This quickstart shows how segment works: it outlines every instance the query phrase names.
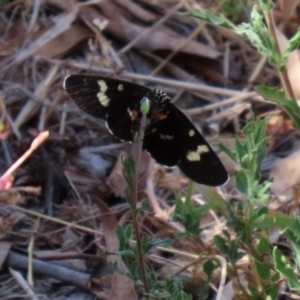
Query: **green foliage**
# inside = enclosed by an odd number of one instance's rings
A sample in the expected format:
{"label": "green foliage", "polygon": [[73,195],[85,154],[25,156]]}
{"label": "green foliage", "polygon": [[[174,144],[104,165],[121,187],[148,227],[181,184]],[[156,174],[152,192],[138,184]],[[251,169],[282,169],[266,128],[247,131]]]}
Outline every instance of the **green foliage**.
{"label": "green foliage", "polygon": [[228,154],[241,168],[236,177],[237,188],[243,195],[247,196],[248,200],[253,204],[257,203],[264,204],[268,202],[270,198],[266,192],[272,184],[272,180],[268,180],[261,183],[260,167],[267,154],[266,150],[266,146],[269,140],[265,135],[266,126],[267,124],[266,120],[255,120],[253,114],[242,131],[245,136],[245,141],[242,142],[236,138],[235,145],[235,151],[232,151],[223,145],[220,145],[221,150]]}
{"label": "green foliage", "polygon": [[[269,189],[273,180],[262,180],[261,173],[261,164],[266,157],[269,138],[265,136],[267,119],[255,119],[253,113],[242,131],[244,137],[235,140],[235,149],[231,150],[223,145],[219,145],[221,150],[225,152],[239,167],[236,177],[236,187],[243,199],[236,204],[224,201],[220,195],[212,192],[208,192],[210,201],[201,206],[194,204],[192,197],[196,186],[190,183],[183,202],[177,195],[173,221],[179,222],[186,231],[177,235],[182,239],[187,238],[200,245],[204,255],[210,256],[203,265],[203,269],[208,279],[201,283],[198,299],[204,300],[208,298],[208,293],[213,273],[221,265],[213,257],[215,253],[226,258],[228,275],[238,276],[238,262],[245,254],[249,257],[251,269],[250,279],[246,290],[240,285],[240,292],[244,295],[244,299],[266,300],[277,299],[279,287],[278,281],[284,278],[293,290],[300,290],[299,276],[300,266],[300,218],[276,215],[270,215],[267,205],[270,198]],[[120,242],[120,249],[118,253],[122,258],[128,269],[127,276],[133,278],[143,295],[156,299],[193,299],[182,290],[183,277],[174,277],[164,281],[157,278],[155,272],[145,263],[148,283],[151,291],[145,292],[140,263],[158,247],[169,247],[173,242],[169,239],[161,240],[156,237],[150,237],[144,234],[135,237],[139,243],[132,243],[136,226],[129,225],[124,229],[118,229],[118,235]],[[281,56],[273,35],[270,17],[270,11],[273,3],[269,0],[260,0],[259,5],[253,7],[251,14],[250,23],[235,25],[224,16],[216,16],[209,11],[199,12],[186,12],[185,16],[193,16],[210,23],[227,29],[247,38],[262,55],[267,55],[272,63],[276,66],[281,73],[285,72],[286,61],[289,53],[298,47],[300,36],[300,31],[290,40],[288,47]],[[204,230],[200,226],[202,219],[210,210],[214,210],[222,214],[227,219],[227,228],[223,230],[222,234],[213,236],[214,244],[211,250],[200,238]],[[277,90],[265,87],[257,87],[256,91],[265,98],[274,102],[286,110],[293,120],[295,127],[300,129],[300,108],[295,100],[286,98],[284,93]],[[273,249],[268,239],[270,227],[279,227],[292,246],[296,266],[294,271],[283,255],[277,248]],[[133,158],[125,159],[123,173],[128,185],[125,196],[131,201],[137,191],[136,186],[136,166]],[[241,12],[238,7],[233,5],[237,0],[224,1],[223,10],[227,15],[234,14],[240,16]],[[149,111],[149,104],[145,98],[141,105],[141,112],[145,114]],[[134,221],[144,209],[138,209],[131,202]],[[246,0],[242,0],[244,4],[248,4]],[[231,8],[225,4],[232,4]]]}
{"label": "green foliage", "polygon": [[219,268],[219,264],[216,264],[214,260],[208,259],[203,265],[203,271],[205,272],[207,276],[207,280],[204,280],[201,284],[200,289],[198,295],[198,300],[204,300],[208,299],[209,291],[209,285],[212,279],[212,276],[214,271],[218,266]]}
{"label": "green foliage", "polygon": [[270,245],[267,239],[266,238],[262,238],[259,242],[258,247],[257,245],[257,250],[259,254],[263,256],[263,258],[262,262],[257,260],[255,260],[255,264],[258,274],[262,280],[263,288],[264,292],[270,297],[274,299],[276,299],[277,294],[278,296],[279,287],[276,283],[280,278],[280,274],[276,272],[275,274],[272,274],[272,269],[270,261],[271,261]]}
{"label": "green foliage", "polygon": [[237,261],[242,258],[245,254],[246,253],[239,252],[239,241],[238,239],[234,239],[232,240],[230,235],[228,231],[227,230],[223,230],[223,232],[224,238],[218,235],[214,237],[214,242],[218,248],[219,248],[222,255],[227,258],[232,265],[235,266]]}
{"label": "green foliage", "polygon": [[224,28],[229,29],[234,31],[235,29],[235,25],[231,22],[224,16],[223,15],[217,16],[208,10],[204,10],[206,11],[199,11],[195,12],[189,11],[184,12],[183,15],[188,16],[196,17],[197,18],[207,22],[213,24],[217,26],[220,26]]}
{"label": "green foliage", "polygon": [[[114,264],[112,266],[114,270],[133,279],[139,287],[143,294],[146,294],[141,283],[141,270],[137,245],[132,243],[133,235],[133,227],[131,224],[123,228],[119,227],[117,230],[117,234],[120,244],[119,249],[116,253],[120,256],[128,269],[128,273],[125,273]],[[149,282],[151,295],[160,298],[164,295],[164,299],[191,299],[190,296],[183,292],[182,289],[181,282],[183,278],[177,277],[164,282],[158,280],[154,270],[147,268],[147,275]],[[149,255],[158,247],[168,247],[172,245],[173,241],[170,239],[166,239],[162,240],[155,237],[150,238],[148,235],[144,234],[141,239],[142,251],[142,255]],[[173,283],[173,288],[174,294],[165,293],[168,287],[172,286]],[[176,296],[178,298],[171,298]]]}
{"label": "green foliage", "polygon": [[203,12],[196,11],[198,12],[187,11],[183,15],[195,17],[202,20],[217,26],[232,30],[237,34],[246,37],[261,54],[267,56],[270,60],[280,71],[284,71],[286,64],[288,55],[294,50],[297,49],[300,39],[300,35],[299,31],[289,42],[289,44],[283,55],[281,55],[274,40],[270,26],[268,17],[269,15],[269,11],[272,6],[272,1],[265,0],[260,2],[260,7],[256,5],[253,8],[251,14],[251,23],[242,23],[236,26],[224,16],[216,16],[207,10]]}
{"label": "green foliage", "polygon": [[123,163],[123,175],[126,180],[128,186],[127,187],[125,191],[125,192],[127,199],[130,199],[130,191],[133,190],[134,180],[135,173],[136,171],[134,158],[133,160],[132,156],[130,156],[124,160]]}
{"label": "green foliage", "polygon": [[236,20],[240,19],[244,17],[246,12],[250,9],[250,5],[252,5],[249,0],[218,0],[218,3],[221,4],[221,9],[225,14],[225,15],[231,19]]}
{"label": "green foliage", "polygon": [[243,36],[249,39],[253,46],[263,55],[267,55],[274,64],[281,66],[286,64],[286,61],[282,62],[281,56],[278,55],[272,36],[270,33],[263,20],[263,16],[259,13],[256,6],[254,6],[251,15],[251,23],[243,23],[237,26],[230,22],[226,17],[222,16],[216,17],[212,13],[208,11],[202,12],[186,12],[185,15],[192,16],[213,24],[219,26],[230,29],[239,35]]}
{"label": "green foliage", "polygon": [[291,244],[294,254],[294,259],[299,273],[300,269],[300,220],[299,216],[293,216],[291,225],[284,230],[283,233]]}
{"label": "green foliage", "polygon": [[[118,268],[116,264],[112,265],[113,269],[118,272],[131,278],[139,289],[141,294],[157,299],[162,299],[170,300],[174,299],[183,300],[190,300],[191,296],[185,293],[182,289],[181,283],[183,279],[182,277],[177,277],[164,281],[158,280],[155,271],[150,268],[145,264],[145,269],[144,274],[146,275],[150,290],[149,293],[145,290],[145,280],[141,266],[141,265],[146,257],[154,252],[157,247],[170,247],[174,242],[170,239],[160,239],[154,236],[152,237],[146,234],[136,236],[137,243],[132,243],[134,236],[134,226],[130,224],[123,228],[119,227],[116,232],[119,240],[119,251],[116,252],[122,259],[128,270],[127,274]],[[131,206],[133,219],[136,221],[139,215],[145,207],[144,205],[140,210],[134,202],[137,198],[135,186],[137,184],[136,179],[136,164],[134,159],[130,156],[123,161],[123,175],[127,182],[127,186],[125,190],[125,194]],[[141,104],[146,103],[143,109],[147,111],[147,102],[146,100]]]}
{"label": "green foliage", "polygon": [[183,233],[177,234],[181,237],[188,236],[198,239],[201,232],[201,229],[199,225],[201,221],[202,216],[210,210],[214,208],[214,203],[207,203],[199,207],[198,208],[191,199],[187,198],[184,203],[178,196],[176,199],[176,209],[174,214],[173,221],[181,223],[184,227],[186,231]]}
{"label": "green foliage", "polygon": [[299,280],[297,275],[279,249],[277,248],[278,247],[274,248],[273,253],[275,268],[280,274],[283,278],[285,278],[291,289],[298,291],[300,290],[300,285]]}
{"label": "green foliage", "polygon": [[293,125],[299,130],[300,130],[300,109],[298,104],[296,100],[294,99],[289,99],[286,97],[284,92],[279,90],[276,88],[271,88],[264,86],[256,86],[255,89],[257,93],[267,100],[269,100],[281,106],[289,115],[293,121]]}

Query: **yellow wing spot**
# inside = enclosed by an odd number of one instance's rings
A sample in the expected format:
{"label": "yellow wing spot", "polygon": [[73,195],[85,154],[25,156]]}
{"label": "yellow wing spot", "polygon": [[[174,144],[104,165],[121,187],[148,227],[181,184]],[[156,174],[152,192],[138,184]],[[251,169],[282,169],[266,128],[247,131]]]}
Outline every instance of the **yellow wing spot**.
{"label": "yellow wing spot", "polygon": [[100,91],[104,93],[106,92],[108,88],[106,82],[103,80],[99,80],[98,83],[100,87]]}
{"label": "yellow wing spot", "polygon": [[200,145],[198,146],[196,151],[189,151],[187,154],[186,158],[190,161],[200,161],[201,159],[201,155],[202,153],[206,153],[210,151],[207,145]]}
{"label": "yellow wing spot", "polygon": [[209,147],[208,149],[207,145],[200,145],[197,147],[197,151],[200,155],[201,153],[205,153],[209,152]]}
{"label": "yellow wing spot", "polygon": [[187,159],[190,161],[200,161],[201,158],[198,152],[196,151],[189,151],[187,155]]}
{"label": "yellow wing spot", "polygon": [[107,107],[109,105],[110,101],[110,100],[106,94],[106,92],[108,88],[106,82],[103,80],[99,80],[98,83],[100,90],[97,94],[97,96],[102,106]]}
{"label": "yellow wing spot", "polygon": [[189,132],[189,136],[192,137],[195,135],[195,132],[192,128]]}
{"label": "yellow wing spot", "polygon": [[123,84],[119,84],[117,88],[118,88],[118,91],[123,91],[124,87]]}

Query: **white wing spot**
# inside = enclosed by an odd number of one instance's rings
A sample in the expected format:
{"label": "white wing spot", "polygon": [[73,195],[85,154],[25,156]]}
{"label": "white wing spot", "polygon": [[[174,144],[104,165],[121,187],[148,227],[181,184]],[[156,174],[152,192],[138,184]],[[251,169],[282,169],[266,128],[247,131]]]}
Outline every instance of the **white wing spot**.
{"label": "white wing spot", "polygon": [[201,155],[202,153],[206,153],[210,151],[208,147],[206,146],[208,145],[200,145],[198,146],[196,151],[189,151],[187,154],[186,158],[190,161],[200,161],[201,159]]}
{"label": "white wing spot", "polygon": [[118,91],[123,91],[124,87],[123,84],[119,84],[118,87]]}
{"label": "white wing spot", "polygon": [[192,129],[191,129],[188,134],[189,134],[190,137],[193,137],[195,135],[195,131]]}
{"label": "white wing spot", "polygon": [[103,80],[98,80],[98,84],[100,88],[100,90],[97,94],[97,96],[102,106],[107,107],[109,105],[110,101],[111,100],[107,97],[106,92],[108,88],[106,82]]}
{"label": "white wing spot", "polygon": [[127,108],[127,111],[130,117],[134,116],[133,115],[133,111],[131,110],[129,109],[131,108]]}

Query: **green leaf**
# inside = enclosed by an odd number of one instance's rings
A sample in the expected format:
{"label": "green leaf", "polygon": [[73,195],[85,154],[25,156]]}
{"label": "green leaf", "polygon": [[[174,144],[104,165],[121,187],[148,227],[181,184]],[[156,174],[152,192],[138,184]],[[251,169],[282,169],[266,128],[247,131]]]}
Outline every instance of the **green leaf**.
{"label": "green leaf", "polygon": [[[251,23],[243,23],[236,26],[232,23],[225,17],[222,15],[218,17],[214,15],[209,11],[199,12],[193,12],[189,11],[184,13],[185,16],[190,16],[198,18],[202,20],[210,23],[214,25],[229,29],[233,31],[239,35],[246,37],[259,52],[263,55],[267,56],[270,60],[278,69],[283,70],[286,64],[286,57],[283,57],[279,52],[276,47],[270,30],[267,26],[262,16],[257,9],[257,5],[255,5],[252,10],[251,15]],[[261,4],[267,15],[269,8],[271,6],[270,1],[264,0]]]}
{"label": "green leaf", "polygon": [[292,224],[284,230],[283,234],[287,237],[288,241],[291,243],[293,250],[295,263],[296,263],[298,270],[300,270],[300,220],[299,216],[293,216],[292,220]]}
{"label": "green leaf", "polygon": [[227,147],[224,144],[220,143],[218,145],[219,149],[228,155],[233,161],[237,163],[237,158],[236,153],[232,151]]}
{"label": "green leaf", "polygon": [[[267,281],[270,280],[271,274],[271,268],[264,264],[256,260],[255,259],[255,264],[259,275],[262,279]],[[268,252],[270,251],[269,247],[269,243],[267,239],[263,238],[261,238],[257,247],[258,252],[262,255],[263,255],[267,258],[269,258],[270,253]]]}
{"label": "green leaf", "polygon": [[194,202],[188,199],[184,203],[178,196],[176,199],[176,207],[173,219],[173,221],[181,223],[184,227],[186,231],[184,235],[195,237],[193,238],[198,238],[201,231],[200,224],[203,214],[215,208],[215,203],[211,202],[205,204],[200,207],[196,206]]}
{"label": "green leaf", "polygon": [[275,103],[281,106],[289,115],[292,119],[295,127],[300,130],[300,109],[298,104],[296,100],[294,99],[287,99],[283,91],[280,91],[276,88],[271,88],[264,86],[258,86],[256,87],[255,88],[256,92],[262,96],[262,97]]}
{"label": "green leaf", "polygon": [[273,41],[271,35],[269,31],[266,27],[263,21],[262,17],[257,10],[257,6],[254,6],[251,13],[251,24],[247,23],[242,23],[236,27],[235,32],[240,35],[247,37],[255,48],[263,55],[269,56],[272,61],[275,59],[272,59],[274,52],[274,46]]}
{"label": "green leaf", "polygon": [[300,290],[300,284],[298,278],[296,274],[289,264],[286,259],[282,254],[280,250],[279,251],[277,247],[275,247],[273,251],[274,262],[275,264],[275,268],[287,282],[289,285],[291,289],[298,291]]}
{"label": "green leaf", "polygon": [[131,191],[133,187],[133,183],[135,172],[135,162],[131,155],[123,161],[123,170],[122,170],[124,178],[126,179],[129,188]]}
{"label": "green leaf", "polygon": [[271,271],[270,268],[258,261],[255,261],[256,268],[259,275],[261,279],[265,280],[269,280]]}
{"label": "green leaf", "polygon": [[241,165],[241,167],[244,167],[243,162],[246,155],[247,155],[246,150],[246,149],[242,143],[241,145],[241,143],[236,137],[235,142],[235,146],[237,159],[237,163]]}
{"label": "green leaf", "polygon": [[261,254],[269,253],[270,248],[268,240],[264,238],[261,238],[257,247],[257,251]]}
{"label": "green leaf", "polygon": [[198,12],[187,11],[183,13],[182,14],[182,15],[187,16],[191,16],[202,20],[215,25],[217,26],[221,26],[221,27],[233,30],[235,30],[235,25],[232,23],[224,16],[223,15],[217,16],[211,13],[210,11],[206,10],[204,11],[196,11]]}
{"label": "green leaf", "polygon": [[261,184],[257,190],[257,192],[256,193],[258,198],[264,196],[262,195],[266,193],[266,192],[271,186],[273,182],[273,178],[272,178],[268,180],[267,180]]}
{"label": "green leaf", "polygon": [[203,265],[203,269],[206,274],[208,276],[209,282],[212,277],[214,270],[219,266],[211,259],[207,260]]}
{"label": "green leaf", "polygon": [[215,245],[219,248],[221,253],[224,255],[228,256],[229,254],[229,248],[226,244],[225,239],[218,235],[217,235],[215,236],[214,237],[214,241]]}
{"label": "green leaf", "polygon": [[249,189],[247,176],[243,170],[242,170],[238,172],[236,176],[236,184],[239,191],[243,194],[247,196],[248,196]]}
{"label": "green leaf", "polygon": [[173,244],[173,240],[169,238],[164,239],[160,239],[156,236],[151,237],[143,233],[141,241],[143,253],[146,254],[150,254],[158,247],[169,247]]}
{"label": "green leaf", "polygon": [[[175,300],[192,300],[192,296],[188,294],[183,291],[181,282],[183,278],[180,281],[179,276],[178,276],[172,279],[167,280],[167,281],[164,288],[163,285],[162,288],[164,289],[163,292],[168,292],[170,296],[168,297],[157,297],[158,299]],[[161,295],[162,296],[163,296],[162,292]]]}
{"label": "green leaf", "polygon": [[295,50],[298,49],[299,44],[300,40],[300,27],[298,27],[298,30],[296,34],[289,40],[289,44],[285,51],[283,55],[283,57],[287,59],[288,55]]}

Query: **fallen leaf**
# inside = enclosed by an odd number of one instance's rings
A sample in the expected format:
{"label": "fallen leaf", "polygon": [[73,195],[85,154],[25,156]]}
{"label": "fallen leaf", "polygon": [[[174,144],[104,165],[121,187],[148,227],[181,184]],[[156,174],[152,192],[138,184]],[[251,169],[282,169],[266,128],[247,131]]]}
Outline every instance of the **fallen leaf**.
{"label": "fallen leaf", "polygon": [[[109,209],[104,202],[99,199],[93,198],[101,213],[101,219],[103,227],[103,232],[106,244],[106,252],[116,252],[119,248],[119,241],[117,236],[116,231],[118,224],[117,220],[115,216]],[[129,277],[122,275],[118,272],[114,272],[112,278],[111,287],[111,291],[108,297],[108,300],[129,299],[137,299],[133,281]],[[116,263],[119,269],[123,270],[125,273],[127,270],[127,268],[119,255],[109,255],[107,260],[111,263]]]}
{"label": "fallen leaf", "polygon": [[284,192],[285,193],[293,187],[300,182],[300,149],[290,155],[276,162],[275,163],[270,173],[270,178],[274,178],[274,181],[271,187],[272,192],[276,195],[278,195]]}
{"label": "fallen leaf", "polygon": [[[300,84],[299,86],[300,78],[300,71],[299,73],[300,65],[300,56],[299,58],[300,52],[296,50],[289,54],[287,63],[286,67],[290,82],[296,98],[298,100],[300,100]],[[288,41],[284,34],[278,29],[276,29],[276,33],[279,47],[280,48],[280,52],[283,53],[287,47],[288,45]]]}

